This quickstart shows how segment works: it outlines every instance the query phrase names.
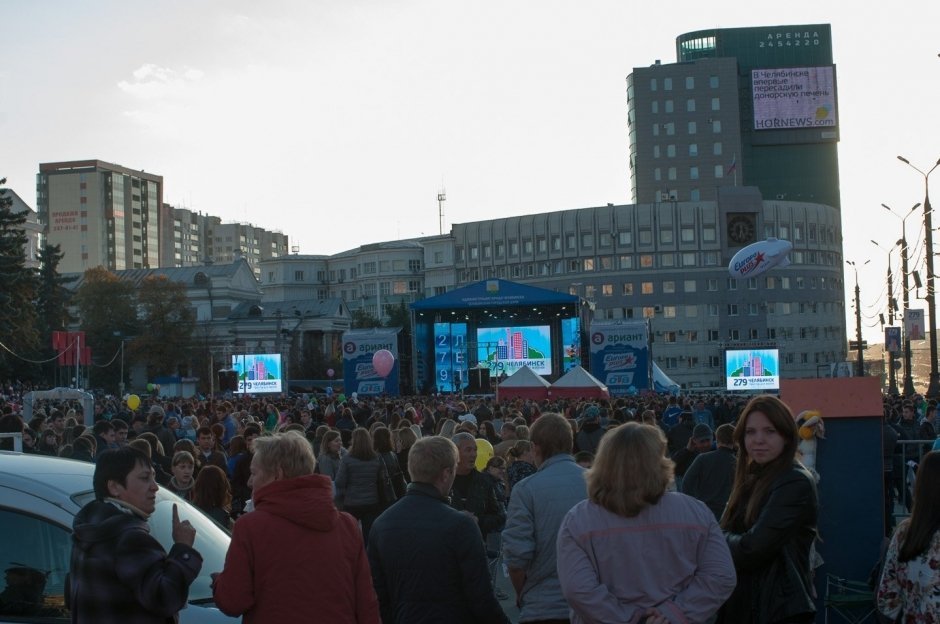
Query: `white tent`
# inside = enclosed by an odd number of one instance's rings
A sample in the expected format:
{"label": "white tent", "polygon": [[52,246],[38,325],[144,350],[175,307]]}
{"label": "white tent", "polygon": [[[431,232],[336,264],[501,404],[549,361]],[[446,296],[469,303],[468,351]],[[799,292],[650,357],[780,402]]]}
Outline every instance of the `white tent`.
{"label": "white tent", "polygon": [[681,388],[679,384],[675,382],[665,374],[655,362],[652,363],[653,373],[653,381],[654,389],[658,392],[667,392],[673,394],[678,394]]}
{"label": "white tent", "polygon": [[548,397],[551,386],[547,380],[540,376],[527,366],[523,366],[497,386],[498,395],[499,399],[510,398],[543,399]]}
{"label": "white tent", "polygon": [[606,386],[581,366],[575,366],[552,384],[551,391],[553,397],[567,397],[604,398],[609,397],[609,392]]}

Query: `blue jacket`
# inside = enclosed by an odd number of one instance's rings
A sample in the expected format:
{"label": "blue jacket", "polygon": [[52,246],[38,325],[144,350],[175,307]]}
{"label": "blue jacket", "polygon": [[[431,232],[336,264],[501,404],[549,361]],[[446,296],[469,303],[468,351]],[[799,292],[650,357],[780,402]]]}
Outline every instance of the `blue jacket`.
{"label": "blue jacket", "polygon": [[429,484],[413,482],[409,485],[405,496],[383,512],[373,524],[369,534],[368,555],[374,585],[379,601],[383,623],[432,624],[509,623],[495,597],[491,586],[484,545],[478,528],[472,518],[450,507],[437,490]]}
{"label": "blue jacket", "polygon": [[526,571],[526,578],[521,599],[520,622],[537,620],[568,619],[569,606],[563,595],[557,573],[556,556],[556,537],[562,521],[570,509],[587,496],[584,471],[569,454],[557,454],[544,461],[535,474],[519,482],[512,491],[506,525],[502,535],[502,548],[507,566]]}

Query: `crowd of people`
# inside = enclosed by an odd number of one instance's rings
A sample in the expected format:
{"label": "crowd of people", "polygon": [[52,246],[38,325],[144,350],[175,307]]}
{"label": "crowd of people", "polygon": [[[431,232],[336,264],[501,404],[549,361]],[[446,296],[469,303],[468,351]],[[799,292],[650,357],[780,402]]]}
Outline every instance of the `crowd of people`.
{"label": "crowd of people", "polygon": [[[793,623],[814,621],[817,598],[813,580],[819,507],[814,474],[800,463],[798,426],[787,405],[773,396],[700,395],[682,398],[651,395],[607,400],[496,401],[491,397],[293,397],[289,399],[147,400],[137,411],[116,400],[96,402],[94,425],[86,428],[80,406],[50,403],[31,406],[33,418],[23,423],[15,398],[4,405],[0,431],[21,431],[24,451],[96,462],[95,500],[76,520],[76,546],[72,561],[78,578],[101,577],[90,597],[74,595],[79,621],[94,621],[125,574],[108,575],[97,568],[117,565],[114,553],[89,555],[104,546],[85,537],[107,522],[131,532],[147,515],[157,483],[197,506],[233,535],[224,569],[215,576],[214,593],[218,608],[245,621],[416,622],[508,622],[500,601],[511,600],[494,583],[504,562],[521,622],[649,622]],[[885,481],[898,502],[909,505],[912,516],[893,533],[877,598],[883,613],[907,622],[928,622],[940,617],[940,512],[938,452],[931,452],[936,404],[885,398]],[[137,544],[160,569],[127,583],[163,583],[182,599],[201,562],[185,522],[174,522],[174,549],[154,560],[155,543]],[[900,440],[922,441],[913,489],[895,481]],[[154,605],[144,589],[133,608],[145,612]],[[162,603],[159,617],[178,604]]]}

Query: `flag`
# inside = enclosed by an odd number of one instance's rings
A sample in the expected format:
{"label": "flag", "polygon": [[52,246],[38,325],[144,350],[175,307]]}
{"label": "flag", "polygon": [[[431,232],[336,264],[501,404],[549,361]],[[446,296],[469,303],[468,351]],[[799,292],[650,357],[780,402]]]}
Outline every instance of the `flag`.
{"label": "flag", "polygon": [[736,153],[735,153],[731,162],[731,163],[726,172],[726,175],[730,174],[735,171],[736,171]]}

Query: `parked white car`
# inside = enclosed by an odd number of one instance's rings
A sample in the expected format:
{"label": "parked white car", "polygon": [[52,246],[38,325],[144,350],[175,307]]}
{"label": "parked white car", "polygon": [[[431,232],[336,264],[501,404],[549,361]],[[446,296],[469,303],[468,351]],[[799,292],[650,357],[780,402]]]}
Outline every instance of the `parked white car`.
{"label": "parked white car", "polygon": [[[0,451],[0,571],[4,572],[0,585],[0,622],[70,622],[70,616],[64,605],[64,588],[70,560],[72,523],[77,512],[94,498],[92,482],[94,465],[84,462],[38,455]],[[180,623],[229,623],[239,621],[224,615],[213,605],[210,573],[221,571],[230,541],[230,535],[195,507],[161,487],[157,495],[156,509],[149,521],[153,535],[168,551],[171,546],[171,511],[174,503],[178,505],[180,518],[189,520],[197,531],[194,547],[203,557],[203,568],[189,590],[189,604],[180,614]]]}

